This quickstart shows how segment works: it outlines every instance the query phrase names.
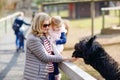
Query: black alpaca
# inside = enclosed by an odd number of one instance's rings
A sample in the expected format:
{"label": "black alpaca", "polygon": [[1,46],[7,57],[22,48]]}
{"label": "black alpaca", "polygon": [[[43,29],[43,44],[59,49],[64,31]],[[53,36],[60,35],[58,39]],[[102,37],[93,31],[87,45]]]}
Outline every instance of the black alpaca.
{"label": "black alpaca", "polygon": [[93,37],[89,39],[85,39],[81,41],[75,45],[75,51],[73,53],[72,57],[74,57],[83,58],[85,63],[90,65],[95,69],[107,80],[120,80],[120,69],[118,63],[107,54],[107,53],[97,41],[95,41],[96,37],[95,35],[94,37]]}

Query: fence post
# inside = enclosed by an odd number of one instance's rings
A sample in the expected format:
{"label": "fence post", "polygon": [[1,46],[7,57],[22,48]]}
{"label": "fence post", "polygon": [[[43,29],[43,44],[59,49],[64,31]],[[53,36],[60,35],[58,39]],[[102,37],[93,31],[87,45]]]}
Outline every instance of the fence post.
{"label": "fence post", "polygon": [[119,27],[120,25],[120,10],[118,10],[119,12]]}
{"label": "fence post", "polygon": [[90,75],[88,73],[84,71],[74,64],[70,62],[62,62],[59,66],[59,67],[70,79],[71,80],[98,80],[96,79]]}
{"label": "fence post", "polygon": [[5,33],[7,33],[7,20],[5,20]]}
{"label": "fence post", "polygon": [[103,20],[102,25],[102,29],[104,29],[105,25],[105,12],[106,11],[102,10],[102,20],[103,18],[102,22]]}

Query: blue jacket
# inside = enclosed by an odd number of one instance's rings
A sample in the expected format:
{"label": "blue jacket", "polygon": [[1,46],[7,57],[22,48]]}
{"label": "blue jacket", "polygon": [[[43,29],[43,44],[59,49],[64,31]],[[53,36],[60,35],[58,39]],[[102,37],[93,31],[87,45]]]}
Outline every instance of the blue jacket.
{"label": "blue jacket", "polygon": [[59,40],[56,40],[56,45],[61,44],[65,44],[67,40],[66,39],[66,34],[67,33],[63,32],[62,31],[61,36]]}
{"label": "blue jacket", "polygon": [[31,25],[27,23],[23,20],[18,18],[16,18],[13,25],[13,28],[15,32],[15,34],[17,34],[21,31],[19,31],[20,27],[24,24],[29,26]]}

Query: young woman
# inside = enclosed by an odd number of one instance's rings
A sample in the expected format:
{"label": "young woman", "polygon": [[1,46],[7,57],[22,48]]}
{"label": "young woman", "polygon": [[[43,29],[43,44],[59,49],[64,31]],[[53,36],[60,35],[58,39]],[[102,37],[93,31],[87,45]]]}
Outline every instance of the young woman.
{"label": "young woman", "polygon": [[[55,47],[50,44],[48,31],[50,26],[50,16],[45,13],[40,13],[36,14],[33,20],[33,22],[31,26],[31,32],[27,38],[26,49],[26,59],[24,73],[24,80],[50,80],[48,79],[49,77],[49,73],[53,72],[54,71],[54,67],[52,63],[50,62],[58,62],[67,61],[65,60],[70,61],[74,59],[72,58],[64,58],[59,54],[61,53],[58,53]],[[52,55],[50,54],[54,53],[54,55]]]}

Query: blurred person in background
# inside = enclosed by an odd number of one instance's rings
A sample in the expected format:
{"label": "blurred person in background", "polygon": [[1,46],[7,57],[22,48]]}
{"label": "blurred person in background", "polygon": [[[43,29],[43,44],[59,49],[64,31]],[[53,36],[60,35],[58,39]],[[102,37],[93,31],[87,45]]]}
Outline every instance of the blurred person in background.
{"label": "blurred person in background", "polygon": [[19,51],[22,50],[22,52],[25,52],[24,47],[24,43],[26,39],[25,36],[24,31],[25,33],[25,29],[26,28],[22,27],[21,26],[20,31],[18,34],[19,42],[19,50],[18,48]]}
{"label": "blurred person in background", "polygon": [[16,50],[18,53],[19,49],[19,44],[20,46],[19,41],[19,36],[18,35],[20,31],[20,27],[21,28],[23,24],[30,26],[30,24],[25,22],[24,19],[24,14],[19,14],[15,19],[12,27],[14,31],[16,38],[15,45],[16,43]]}

